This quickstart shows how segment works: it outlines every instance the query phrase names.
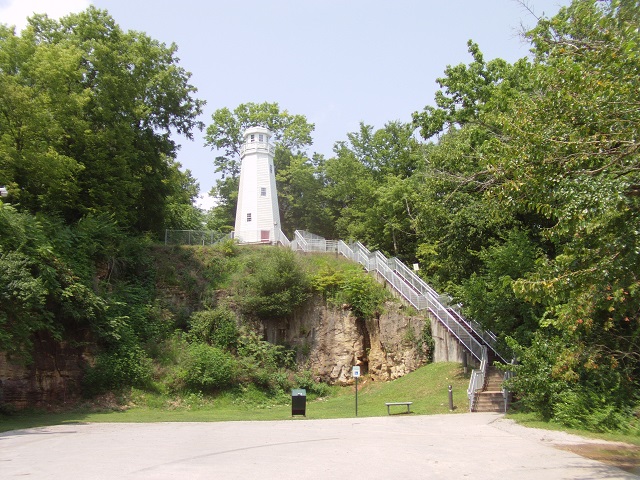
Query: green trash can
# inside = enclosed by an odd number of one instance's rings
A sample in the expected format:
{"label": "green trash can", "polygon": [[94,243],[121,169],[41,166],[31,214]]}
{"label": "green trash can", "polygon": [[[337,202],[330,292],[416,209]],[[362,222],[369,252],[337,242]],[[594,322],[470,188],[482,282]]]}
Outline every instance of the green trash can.
{"label": "green trash can", "polygon": [[292,394],[292,416],[299,415],[306,416],[306,389],[292,389],[291,396]]}

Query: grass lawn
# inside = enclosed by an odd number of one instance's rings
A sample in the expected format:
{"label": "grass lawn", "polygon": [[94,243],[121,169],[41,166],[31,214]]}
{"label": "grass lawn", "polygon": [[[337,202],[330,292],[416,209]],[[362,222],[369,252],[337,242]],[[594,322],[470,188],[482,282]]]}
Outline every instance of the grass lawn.
{"label": "grass lawn", "polygon": [[[133,398],[133,405],[128,408],[111,408],[106,411],[97,412],[92,409],[84,408],[62,413],[25,412],[0,416],[0,431],[4,431],[58,424],[86,422],[195,422],[276,420],[291,419],[291,400],[277,404],[250,402],[227,395],[210,398],[199,396],[183,399],[171,399],[147,393],[138,392]],[[399,379],[389,382],[374,382],[367,377],[360,377],[358,388],[358,417],[387,415],[386,402],[412,401],[411,414],[432,414],[449,413],[448,386],[452,385],[455,413],[468,412],[468,403],[466,394],[469,378],[463,374],[461,366],[455,363],[437,363],[427,365]],[[332,388],[332,394],[323,398],[307,398],[306,419],[346,418],[355,416],[355,386]],[[403,407],[396,407],[396,415],[407,410]],[[293,420],[305,417],[295,416]]]}
{"label": "grass lawn", "polygon": [[603,433],[599,433],[569,428],[559,424],[549,421],[542,420],[538,415],[530,413],[511,413],[506,417],[512,419],[524,426],[549,430],[562,431],[586,437],[615,442],[622,442],[640,446],[640,432],[626,434],[617,432]]}

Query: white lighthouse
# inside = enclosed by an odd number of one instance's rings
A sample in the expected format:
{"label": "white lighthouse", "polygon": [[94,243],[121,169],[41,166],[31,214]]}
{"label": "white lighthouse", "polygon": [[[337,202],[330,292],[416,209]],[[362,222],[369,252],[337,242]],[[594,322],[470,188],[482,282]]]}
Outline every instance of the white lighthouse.
{"label": "white lighthouse", "polygon": [[278,239],[279,233],[281,228],[275,179],[274,160],[275,148],[269,142],[272,135],[270,131],[264,127],[254,126],[244,131],[244,142],[241,148],[241,167],[238,198],[235,225],[235,238],[243,243],[274,242]]}

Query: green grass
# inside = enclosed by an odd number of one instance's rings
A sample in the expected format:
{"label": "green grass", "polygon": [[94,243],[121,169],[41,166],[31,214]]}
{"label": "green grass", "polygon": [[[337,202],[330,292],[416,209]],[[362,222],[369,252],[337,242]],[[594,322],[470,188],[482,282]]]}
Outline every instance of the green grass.
{"label": "green grass", "polygon": [[533,428],[537,428],[556,431],[562,431],[590,438],[606,440],[607,441],[622,442],[636,445],[640,445],[640,430],[635,433],[622,433],[618,432],[600,433],[577,429],[572,429],[554,422],[542,420],[537,414],[531,413],[511,413],[506,416],[521,425]]}
{"label": "green grass", "polygon": [[[203,422],[239,420],[246,421],[279,420],[292,419],[290,398],[274,404],[264,401],[256,402],[249,399],[228,394],[210,398],[196,395],[180,398],[176,398],[141,392],[134,392],[129,399],[135,406],[117,411],[97,412],[80,409],[72,412],[58,413],[25,412],[17,414],[0,416],[0,431],[4,431],[59,424],[90,422],[128,422],[137,423],[160,422]],[[402,401],[412,401],[412,415],[449,413],[448,396],[448,386],[452,385],[455,413],[467,412],[466,390],[469,378],[463,375],[461,365],[453,363],[437,363],[427,365],[403,377],[391,382],[374,382],[365,376],[360,379],[358,387],[358,417],[388,415],[385,402]],[[323,398],[307,399],[306,419],[346,418],[355,416],[355,386],[343,387],[333,387],[331,395]],[[404,408],[398,407],[397,411],[400,415]]]}

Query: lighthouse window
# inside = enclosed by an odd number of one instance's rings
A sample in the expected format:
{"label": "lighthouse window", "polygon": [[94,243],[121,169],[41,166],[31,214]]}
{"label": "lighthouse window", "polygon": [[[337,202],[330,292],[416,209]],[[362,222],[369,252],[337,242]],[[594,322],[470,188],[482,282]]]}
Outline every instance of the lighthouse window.
{"label": "lighthouse window", "polygon": [[247,213],[247,222],[251,222],[252,218],[251,217],[251,213]]}
{"label": "lighthouse window", "polygon": [[254,142],[255,140],[255,136],[256,135],[252,134],[250,136],[250,142]]}
{"label": "lighthouse window", "polygon": [[266,195],[266,187],[261,187],[260,193],[262,197],[265,197]]}
{"label": "lighthouse window", "polygon": [[263,135],[261,134],[259,134],[259,142],[263,142]]}

